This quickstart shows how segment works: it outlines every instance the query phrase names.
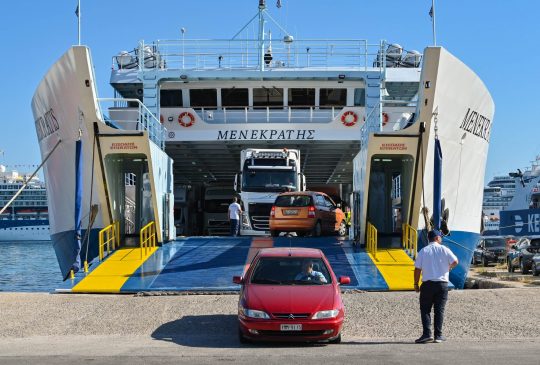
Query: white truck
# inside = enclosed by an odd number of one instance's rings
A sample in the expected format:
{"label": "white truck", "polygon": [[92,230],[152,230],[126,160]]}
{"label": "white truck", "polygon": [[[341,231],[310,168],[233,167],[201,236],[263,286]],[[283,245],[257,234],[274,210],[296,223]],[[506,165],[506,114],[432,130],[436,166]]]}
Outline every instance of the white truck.
{"label": "white truck", "polygon": [[301,173],[300,150],[290,150],[285,149],[246,149],[241,151],[240,172],[235,176],[234,189],[240,197],[243,212],[240,224],[240,235],[269,235],[269,222],[270,212],[276,198],[280,193],[288,191],[304,191],[306,184],[305,176]]}
{"label": "white truck", "polygon": [[228,208],[231,202],[235,192],[230,185],[224,186],[219,185],[215,186],[212,185],[205,188],[204,195],[203,218],[203,234],[211,236],[220,236],[229,235],[230,231],[230,224],[228,220]]}

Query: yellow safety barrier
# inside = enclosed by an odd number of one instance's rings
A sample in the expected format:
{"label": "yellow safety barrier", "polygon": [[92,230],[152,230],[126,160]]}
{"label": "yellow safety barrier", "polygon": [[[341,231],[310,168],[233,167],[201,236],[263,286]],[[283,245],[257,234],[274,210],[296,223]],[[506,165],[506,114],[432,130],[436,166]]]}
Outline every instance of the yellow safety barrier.
{"label": "yellow safety barrier", "polygon": [[372,255],[375,260],[377,260],[377,230],[374,225],[372,225],[369,221],[367,224],[367,239],[366,243],[367,251]]}
{"label": "yellow safety barrier", "polygon": [[148,251],[152,251],[150,249],[156,247],[157,236],[156,233],[156,226],[154,220],[142,228],[140,232],[140,247],[141,251],[140,258],[143,259],[143,257],[147,255]]}
{"label": "yellow safety barrier", "polygon": [[104,259],[105,253],[105,245],[106,247],[107,255],[108,255],[117,248],[119,247],[120,243],[120,228],[119,221],[116,221],[102,229],[99,233],[99,257],[100,261]]}
{"label": "yellow safety barrier", "polygon": [[417,234],[417,230],[415,229],[407,223],[402,223],[402,240],[403,248],[412,259],[415,259],[417,254],[417,241],[418,239]]}

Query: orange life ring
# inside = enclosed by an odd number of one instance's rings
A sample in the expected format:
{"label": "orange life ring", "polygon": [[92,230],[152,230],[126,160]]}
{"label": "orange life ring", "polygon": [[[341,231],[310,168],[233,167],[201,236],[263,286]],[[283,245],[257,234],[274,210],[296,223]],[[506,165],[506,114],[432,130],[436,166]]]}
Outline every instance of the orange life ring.
{"label": "orange life ring", "polygon": [[179,115],[178,120],[179,124],[184,127],[188,127],[192,126],[195,122],[195,117],[189,112],[184,112]]}
{"label": "orange life ring", "polygon": [[341,121],[344,125],[348,127],[353,126],[357,123],[358,119],[358,117],[356,113],[352,111],[347,111],[343,113],[341,117]]}
{"label": "orange life ring", "polygon": [[389,115],[385,112],[383,112],[382,115],[383,119],[382,126],[386,126],[389,120]]}

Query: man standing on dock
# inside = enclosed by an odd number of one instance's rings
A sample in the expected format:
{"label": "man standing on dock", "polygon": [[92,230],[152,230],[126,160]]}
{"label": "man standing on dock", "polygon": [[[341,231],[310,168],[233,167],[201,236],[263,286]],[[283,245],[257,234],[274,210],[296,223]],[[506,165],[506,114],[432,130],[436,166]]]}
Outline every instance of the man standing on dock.
{"label": "man standing on dock", "polygon": [[[419,252],[415,262],[414,281],[414,285],[416,292],[420,292],[420,308],[423,331],[423,335],[414,342],[421,343],[434,342],[439,343],[446,340],[442,333],[443,322],[445,305],[448,297],[448,291],[449,271],[458,264],[458,260],[451,250],[441,244],[442,239],[441,234],[438,230],[433,230],[428,233],[429,244]],[[431,326],[431,310],[434,306],[434,338],[432,337]],[[418,282],[422,274],[422,284],[420,288]]]}
{"label": "man standing on dock", "polygon": [[238,203],[237,200],[238,201],[237,197],[233,197],[233,202],[229,205],[228,212],[228,216],[230,224],[230,235],[233,236],[237,236],[239,235],[240,221],[240,217],[242,213],[242,211],[241,207]]}

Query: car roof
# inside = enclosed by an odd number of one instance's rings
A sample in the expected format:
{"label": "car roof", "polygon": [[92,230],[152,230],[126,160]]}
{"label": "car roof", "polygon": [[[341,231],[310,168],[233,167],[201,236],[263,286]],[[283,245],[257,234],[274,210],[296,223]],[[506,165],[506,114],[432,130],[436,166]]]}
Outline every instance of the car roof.
{"label": "car roof", "polygon": [[273,248],[265,248],[260,250],[258,254],[259,257],[299,257],[320,258],[325,257],[321,250],[312,248],[292,247],[275,247]]}
{"label": "car roof", "polygon": [[328,195],[322,192],[308,191],[297,191],[295,192],[284,192],[279,194],[279,196],[298,196],[298,195],[302,196],[306,196],[321,195],[326,196]]}

